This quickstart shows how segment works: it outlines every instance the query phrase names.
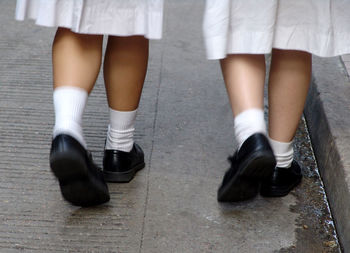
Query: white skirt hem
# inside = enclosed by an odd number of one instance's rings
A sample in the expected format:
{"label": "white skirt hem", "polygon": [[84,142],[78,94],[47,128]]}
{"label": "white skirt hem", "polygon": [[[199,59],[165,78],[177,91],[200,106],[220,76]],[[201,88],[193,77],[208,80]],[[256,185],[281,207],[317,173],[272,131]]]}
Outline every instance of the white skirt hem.
{"label": "white skirt hem", "polygon": [[333,57],[350,53],[350,38],[348,34],[333,36],[340,39],[333,40],[329,40],[327,35],[322,35],[308,34],[300,35],[307,39],[302,40],[296,39],[300,36],[296,36],[294,39],[287,35],[280,35],[281,39],[276,39],[272,41],[273,36],[258,32],[253,33],[241,32],[236,32],[226,36],[220,36],[206,37],[204,38],[205,42],[207,59],[212,60],[222,59],[226,57],[226,55],[233,54],[267,54],[271,53],[272,49],[292,50],[305,51],[320,57]]}
{"label": "white skirt hem", "polygon": [[225,58],[227,54],[267,54],[271,52],[273,48],[305,51],[321,57],[331,57],[350,53],[350,1],[338,0],[297,0],[293,1],[265,0],[260,1],[252,0],[206,0],[206,5],[203,26],[204,37],[208,59],[220,59]]}
{"label": "white skirt hem", "polygon": [[[91,9],[86,10],[85,3],[69,0],[65,0],[53,3],[53,1],[49,2],[37,0],[17,0],[16,19],[22,21],[29,19],[34,20],[35,24],[46,27],[62,27],[67,28],[76,33],[100,35],[127,36],[142,35],[149,39],[162,39],[163,0],[154,0],[158,3],[154,6],[147,6],[147,3],[142,3],[143,8],[133,7],[121,9],[117,9],[118,3],[113,3],[115,10],[109,10],[109,13],[104,13],[101,7],[101,11],[94,6],[86,6]],[[109,2],[105,0],[106,4]]]}

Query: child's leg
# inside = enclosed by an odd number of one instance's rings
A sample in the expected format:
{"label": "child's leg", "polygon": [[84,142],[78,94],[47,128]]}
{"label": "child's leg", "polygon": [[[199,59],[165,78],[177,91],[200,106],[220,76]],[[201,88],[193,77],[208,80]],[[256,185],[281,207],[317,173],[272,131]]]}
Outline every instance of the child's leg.
{"label": "child's leg", "polygon": [[[269,135],[272,140],[273,147],[275,142],[283,143],[289,146],[288,150],[292,150],[292,142],[302,114],[308,91],[311,75],[311,55],[306,52],[286,50],[280,50],[274,49],[272,53],[272,58],[269,82]],[[291,151],[288,161],[282,153],[281,157],[276,151],[277,166],[283,165],[285,167],[289,167],[293,158],[293,154]]]}
{"label": "child's leg", "polygon": [[55,120],[54,137],[62,133],[69,134],[79,141],[86,148],[81,125],[83,112],[88,96],[94,85],[98,75],[101,63],[102,51],[102,45],[103,37],[95,35],[84,35],[74,33],[67,29],[59,28],[56,34],[53,45],[53,69],[54,91]]}
{"label": "child's leg", "polygon": [[108,41],[104,63],[104,75],[109,107],[115,110],[122,111],[132,111],[137,109],[138,107],[145,78],[147,69],[149,41],[145,37],[141,36],[120,37],[110,36]]}
{"label": "child's leg", "polygon": [[263,106],[263,98],[265,75],[265,60],[264,55],[231,55],[221,61],[222,69],[233,113],[235,117],[234,122],[235,136],[239,145],[239,149],[230,160],[231,162],[231,167],[226,173],[222,183],[218,191],[218,201],[238,201],[248,199],[254,197],[257,193],[260,180],[270,175],[275,165],[275,160],[266,135]]}
{"label": "child's leg", "polygon": [[[133,139],[134,131],[134,124],[144,82],[147,70],[148,58],[149,40],[141,36],[121,37],[109,36],[104,64],[104,76],[106,89],[110,111],[110,122],[107,135],[105,156],[104,159],[104,167],[105,173],[112,172],[114,176],[106,177],[107,180],[117,182],[130,181],[135,173],[135,168],[139,169],[144,166],[142,150],[135,144]],[[124,164],[120,164],[115,161],[122,160],[124,155],[134,157],[126,160],[132,160],[137,165]],[[119,178],[117,173],[127,170],[131,173],[125,178]]]}
{"label": "child's leg", "polygon": [[149,43],[147,39],[142,36],[121,37],[109,36],[104,65],[104,76],[106,89],[110,111],[110,122],[107,141],[106,145],[106,149],[120,150],[128,152],[132,149],[133,141],[134,123],[146,74],[148,61],[148,47]]}
{"label": "child's leg", "polygon": [[92,89],[96,80],[101,65],[102,36],[83,35],[74,33],[69,30],[58,28],[53,46],[54,99],[55,117],[54,138],[52,142],[50,156],[50,166],[59,183],[63,197],[68,201],[75,205],[82,206],[87,206],[101,204],[106,202],[110,199],[107,185],[104,180],[101,172],[94,164],[91,156],[86,150],[86,145],[84,140],[81,126],[83,111],[87,100],[88,94]]}
{"label": "child's leg", "polygon": [[293,140],[299,122],[303,111],[309,87],[311,76],[311,54],[302,51],[280,50],[274,49],[272,53],[272,59],[269,80],[269,134],[272,139],[282,142],[289,142]]}
{"label": "child's leg", "polygon": [[252,55],[243,54],[239,55],[230,55],[221,61],[221,65],[223,74],[233,113],[235,118],[234,122],[235,126],[235,134],[239,148],[247,138],[253,134],[259,132],[266,133],[266,129],[264,120],[263,103],[263,97],[265,77],[265,59],[264,55]]}
{"label": "child's leg", "polygon": [[301,174],[299,165],[293,161],[293,139],[301,117],[308,92],[311,75],[311,55],[307,52],[287,50],[280,50],[274,49],[272,53],[272,58],[269,83],[269,133],[271,144],[275,154],[277,163],[277,167],[272,177],[270,182],[263,184],[261,194],[267,196],[282,196],[287,194],[301,181]]}

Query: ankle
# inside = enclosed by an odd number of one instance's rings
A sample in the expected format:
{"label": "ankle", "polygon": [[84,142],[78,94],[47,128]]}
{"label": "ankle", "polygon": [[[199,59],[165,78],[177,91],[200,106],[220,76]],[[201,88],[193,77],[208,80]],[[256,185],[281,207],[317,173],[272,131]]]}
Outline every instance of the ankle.
{"label": "ankle", "polygon": [[234,127],[236,140],[238,144],[239,149],[245,141],[252,135],[257,133],[261,133],[266,135],[266,127],[264,117],[264,111],[261,109],[256,108],[252,109],[246,110],[235,116],[234,123]]}
{"label": "ankle", "polygon": [[274,140],[270,138],[269,138],[271,146],[275,156],[276,160],[276,166],[280,168],[290,168],[291,165],[293,161],[294,153],[293,145],[293,141],[289,142],[282,142]]}

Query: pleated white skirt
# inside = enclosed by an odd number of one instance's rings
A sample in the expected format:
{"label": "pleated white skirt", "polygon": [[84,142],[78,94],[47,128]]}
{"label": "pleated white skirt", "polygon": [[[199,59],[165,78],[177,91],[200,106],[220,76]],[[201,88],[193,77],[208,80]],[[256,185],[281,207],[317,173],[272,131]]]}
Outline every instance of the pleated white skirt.
{"label": "pleated white skirt", "polygon": [[227,54],[237,54],[241,53],[260,54],[270,53],[272,48],[296,50],[306,51],[319,56],[326,57],[350,53],[350,0],[207,0],[203,26],[207,55],[208,59],[220,59],[225,58]]}
{"label": "pleated white skirt", "polygon": [[143,35],[147,38],[152,39],[160,39],[162,35],[163,5],[163,0],[17,0],[16,15],[16,20],[33,19],[37,25],[52,27],[63,27],[70,28],[73,32],[87,34],[101,34],[121,36]]}

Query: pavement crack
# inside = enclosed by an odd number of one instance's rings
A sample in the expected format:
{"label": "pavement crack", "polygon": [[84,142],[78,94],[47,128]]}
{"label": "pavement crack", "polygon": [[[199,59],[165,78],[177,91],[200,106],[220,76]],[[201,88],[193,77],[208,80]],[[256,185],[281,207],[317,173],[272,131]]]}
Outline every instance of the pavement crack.
{"label": "pavement crack", "polygon": [[164,48],[164,43],[162,43],[161,46],[160,68],[159,73],[159,82],[157,88],[155,107],[154,119],[152,129],[152,138],[150,154],[148,164],[149,164],[149,168],[147,172],[147,178],[146,195],[145,202],[144,207],[145,205],[141,232],[141,238],[139,250],[139,253],[143,252],[142,251],[144,236],[145,225],[145,221],[147,213],[147,208],[149,200],[149,184],[150,172],[152,168],[152,160],[154,147],[156,127],[157,121],[158,112],[159,100],[161,85],[162,81],[163,65],[163,57],[164,53],[163,46]]}

